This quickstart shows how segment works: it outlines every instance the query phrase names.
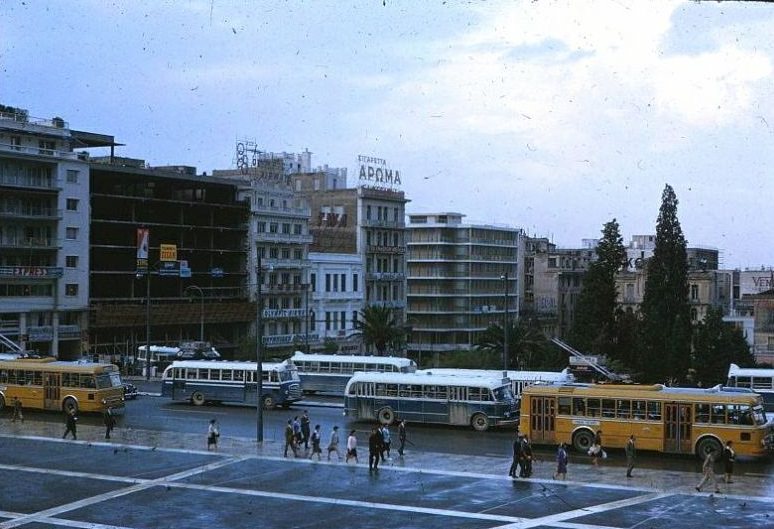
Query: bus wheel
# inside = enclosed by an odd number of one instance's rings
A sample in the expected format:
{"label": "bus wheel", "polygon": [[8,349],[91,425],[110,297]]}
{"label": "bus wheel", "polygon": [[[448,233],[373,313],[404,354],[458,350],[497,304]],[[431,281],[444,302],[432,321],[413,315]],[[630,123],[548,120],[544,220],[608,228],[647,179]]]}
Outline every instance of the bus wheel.
{"label": "bus wheel", "polygon": [[573,437],[573,446],[576,451],[582,453],[587,454],[594,441],[594,434],[587,430],[582,430],[575,433]]}
{"label": "bus wheel", "polygon": [[200,406],[204,405],[205,401],[204,395],[200,392],[198,391],[193,393],[191,397],[191,401],[194,405],[199,406]]}
{"label": "bus wheel", "polygon": [[378,420],[381,424],[388,425],[392,424],[395,418],[395,415],[393,411],[390,407],[384,407],[379,410],[377,416]]}
{"label": "bus wheel", "polygon": [[487,416],[482,413],[477,413],[473,415],[471,421],[471,425],[474,430],[482,432],[488,430],[489,424]]}
{"label": "bus wheel", "polygon": [[720,443],[716,439],[709,437],[703,439],[697,444],[696,455],[703,460],[710,451],[715,451],[718,455],[721,453],[722,447]]}
{"label": "bus wheel", "polygon": [[64,400],[62,408],[64,412],[69,414],[78,412],[78,405],[74,398],[69,397]]}
{"label": "bus wheel", "polygon": [[274,399],[271,395],[267,395],[263,396],[262,401],[263,409],[268,410],[272,409],[276,406]]}

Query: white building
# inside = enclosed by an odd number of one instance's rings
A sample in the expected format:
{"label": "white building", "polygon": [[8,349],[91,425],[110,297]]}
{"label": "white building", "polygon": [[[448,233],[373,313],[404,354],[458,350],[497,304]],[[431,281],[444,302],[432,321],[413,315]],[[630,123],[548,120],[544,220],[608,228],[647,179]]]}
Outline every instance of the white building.
{"label": "white building", "polygon": [[88,154],[74,152],[74,148],[113,146],[112,137],[72,130],[62,118],[45,119],[31,118],[25,110],[2,106],[0,110],[0,350],[8,350],[18,347],[69,359],[77,359],[88,346],[87,340],[89,285],[89,175]]}
{"label": "white building", "polygon": [[358,254],[340,253],[309,252],[309,260],[311,265],[310,276],[311,289],[310,316],[310,331],[322,341],[331,340],[337,342],[340,352],[359,352],[362,348],[362,341],[356,323],[359,312],[364,308],[364,280],[362,259]]}

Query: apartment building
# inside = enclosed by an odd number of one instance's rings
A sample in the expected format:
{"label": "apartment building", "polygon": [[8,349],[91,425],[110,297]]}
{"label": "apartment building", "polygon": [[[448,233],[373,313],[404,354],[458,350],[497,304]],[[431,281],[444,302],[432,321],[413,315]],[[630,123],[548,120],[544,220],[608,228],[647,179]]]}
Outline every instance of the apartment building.
{"label": "apartment building", "polygon": [[89,164],[76,149],[95,147],[114,147],[113,137],[74,130],[61,118],[37,118],[30,116],[27,110],[0,105],[0,351],[32,350],[64,359],[77,359],[88,347],[89,283]]}
{"label": "apartment building", "polygon": [[503,226],[463,223],[464,214],[445,212],[441,213],[410,214],[407,229],[408,263],[407,326],[411,328],[408,349],[413,355],[469,350],[476,344],[479,337],[491,324],[503,324],[509,318],[518,319],[521,301],[524,239],[522,229]]}

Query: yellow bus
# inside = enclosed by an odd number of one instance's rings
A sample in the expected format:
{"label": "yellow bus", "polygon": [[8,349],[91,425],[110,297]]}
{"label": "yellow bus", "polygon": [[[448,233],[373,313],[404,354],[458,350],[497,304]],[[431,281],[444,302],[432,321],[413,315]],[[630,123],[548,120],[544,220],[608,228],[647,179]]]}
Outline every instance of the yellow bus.
{"label": "yellow bus", "polygon": [[570,384],[536,384],[524,388],[522,396],[519,427],[535,444],[556,444],[564,442],[581,452],[587,452],[598,430],[602,430],[603,448],[623,448],[630,435],[635,435],[638,448],[667,453],[705,455],[710,449],[720,450],[728,440],[733,441],[736,454],[747,456],[765,456],[774,446],[774,419],[767,420],[761,396],[748,390],[717,386],[709,389],[693,388],[673,388],[657,385]]}
{"label": "yellow bus", "polygon": [[52,358],[6,360],[0,361],[0,411],[6,406],[12,406],[14,397],[19,398],[24,409],[29,409],[86,412],[101,412],[108,408],[119,409],[124,408],[123,387],[118,367],[112,364],[85,362],[58,361]]}

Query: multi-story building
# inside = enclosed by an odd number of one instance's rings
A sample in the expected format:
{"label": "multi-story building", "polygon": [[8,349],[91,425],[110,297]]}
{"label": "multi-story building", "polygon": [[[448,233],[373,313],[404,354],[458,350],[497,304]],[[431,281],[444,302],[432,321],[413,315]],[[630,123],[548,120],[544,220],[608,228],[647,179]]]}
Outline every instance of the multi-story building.
{"label": "multi-story building", "polygon": [[[92,353],[117,362],[119,354],[134,357],[138,346],[150,342],[157,345],[176,345],[182,341],[202,339],[211,342],[227,357],[231,357],[256,318],[255,304],[247,288],[247,238],[248,204],[239,199],[237,185],[230,181],[196,174],[195,168],[182,166],[149,168],[143,160],[112,157],[92,158],[90,168],[91,241],[90,245],[91,317],[89,327]],[[148,230],[148,274],[137,271],[138,229]],[[174,251],[174,255],[162,256],[162,245]]]}
{"label": "multi-story building", "polygon": [[[295,190],[309,202],[312,213],[310,231],[313,236],[312,250],[316,256],[313,262],[316,268],[330,266],[331,262],[321,258],[319,254],[338,254],[339,266],[349,262],[341,273],[352,277],[361,270],[356,292],[348,292],[339,294],[347,297],[349,305],[345,310],[344,335],[339,335],[342,323],[339,318],[336,339],[342,348],[352,348],[354,342],[351,330],[356,328],[355,318],[365,305],[379,305],[391,308],[397,325],[404,325],[406,304],[405,223],[404,216],[406,199],[403,192],[389,189],[377,189],[364,186],[353,188],[346,187],[346,173],[342,170],[326,168],[309,173],[292,175]],[[320,276],[317,276],[316,312],[318,328],[321,314],[338,314],[340,319],[342,310],[338,308],[339,300],[334,301],[328,296],[320,296]],[[342,256],[353,255],[355,260]],[[361,265],[354,265],[356,259]]]}
{"label": "multi-story building", "polygon": [[523,293],[522,298],[521,310],[525,316],[533,318],[540,323],[542,329],[546,336],[556,336],[556,325],[558,314],[558,309],[557,305],[558,295],[549,289],[544,276],[548,261],[547,255],[556,251],[556,245],[544,237],[535,237],[524,235],[524,276],[521,287]]}
{"label": "multi-story building", "polygon": [[459,213],[410,214],[407,229],[408,264],[407,325],[411,328],[408,347],[410,352],[419,356],[423,352],[447,352],[471,349],[485,330],[493,323],[502,325],[506,317],[518,319],[519,315],[523,250],[523,231],[513,227],[462,223],[463,215]]}
{"label": "multi-story building", "polygon": [[310,307],[310,330],[320,338],[320,342],[313,344],[315,350],[324,349],[326,344],[333,342],[339,352],[355,354],[363,349],[357,324],[359,312],[363,309],[364,291],[363,261],[357,253],[310,252],[309,256],[312,300]]}
{"label": "multi-story building", "polygon": [[257,284],[261,287],[262,317],[262,339],[265,347],[277,353],[309,349],[310,344],[318,341],[318,335],[311,330],[310,311],[310,287],[308,251],[313,238],[309,230],[310,210],[302,197],[294,191],[289,173],[309,165],[307,157],[299,156],[299,165],[288,164],[293,157],[286,154],[279,155],[255,151],[252,155],[257,159],[251,167],[238,170],[214,171],[214,175],[239,182],[241,197],[250,203],[249,251],[247,266],[253,299],[257,299]]}
{"label": "multi-story building", "polygon": [[78,359],[87,346],[87,335],[89,300],[89,165],[75,149],[114,145],[112,137],[74,130],[61,118],[43,119],[30,117],[26,110],[0,105],[0,350],[33,350],[65,359]]}

